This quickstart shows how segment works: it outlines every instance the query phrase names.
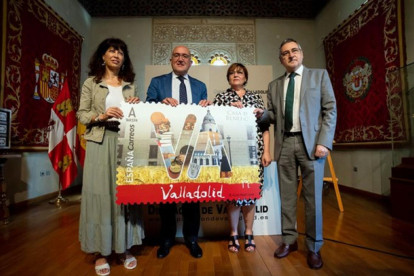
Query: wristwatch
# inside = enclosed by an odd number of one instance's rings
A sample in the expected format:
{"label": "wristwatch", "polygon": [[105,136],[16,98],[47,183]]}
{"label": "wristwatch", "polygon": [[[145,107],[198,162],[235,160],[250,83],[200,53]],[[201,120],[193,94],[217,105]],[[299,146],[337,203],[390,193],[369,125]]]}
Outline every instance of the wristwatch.
{"label": "wristwatch", "polygon": [[98,117],[101,115],[98,115],[95,119],[96,122],[102,122],[102,120]]}

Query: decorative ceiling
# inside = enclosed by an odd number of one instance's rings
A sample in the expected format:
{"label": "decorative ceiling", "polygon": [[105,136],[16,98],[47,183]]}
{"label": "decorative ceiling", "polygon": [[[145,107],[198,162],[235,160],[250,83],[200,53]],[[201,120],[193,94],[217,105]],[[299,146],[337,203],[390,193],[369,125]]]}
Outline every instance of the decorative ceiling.
{"label": "decorative ceiling", "polygon": [[154,16],[158,17],[166,16],[170,17],[177,16],[183,16],[240,17],[265,18],[284,18],[307,19],[313,19],[330,0],[230,0],[187,0],[183,1],[175,0],[78,0],[92,17],[120,17],[143,16]]}

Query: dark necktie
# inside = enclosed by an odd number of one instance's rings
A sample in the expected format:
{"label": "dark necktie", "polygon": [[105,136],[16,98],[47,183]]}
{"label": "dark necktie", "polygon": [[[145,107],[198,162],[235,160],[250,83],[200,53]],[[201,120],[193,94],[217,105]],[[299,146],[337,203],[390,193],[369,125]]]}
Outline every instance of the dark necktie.
{"label": "dark necktie", "polygon": [[295,82],[294,78],[296,74],[295,72],[294,72],[289,75],[289,81],[287,89],[285,104],[285,126],[284,124],[285,131],[289,132],[291,129],[293,125],[293,110],[294,94],[294,90]]}
{"label": "dark necktie", "polygon": [[182,76],[178,76],[178,80],[179,79],[181,83],[180,82],[179,93],[179,100],[180,104],[182,103],[186,104],[188,103],[187,96],[187,91],[186,86],[184,82],[184,77]]}

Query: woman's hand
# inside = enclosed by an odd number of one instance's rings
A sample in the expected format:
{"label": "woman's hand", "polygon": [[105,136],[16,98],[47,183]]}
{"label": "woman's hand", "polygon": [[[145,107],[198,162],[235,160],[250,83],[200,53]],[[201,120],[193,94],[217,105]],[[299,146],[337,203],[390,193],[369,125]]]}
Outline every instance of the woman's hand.
{"label": "woman's hand", "polygon": [[238,108],[243,108],[244,107],[241,101],[237,101],[235,102],[231,102],[230,105]]}
{"label": "woman's hand", "polygon": [[119,119],[123,118],[123,114],[122,110],[118,107],[110,107],[105,111],[104,116],[106,116],[106,119],[103,120],[107,120],[112,118],[116,118]]}
{"label": "woman's hand", "polygon": [[270,152],[266,151],[263,154],[262,159],[262,163],[264,167],[266,167],[270,165],[272,161],[271,158]]}
{"label": "woman's hand", "polygon": [[136,104],[140,102],[140,99],[137,97],[129,97],[127,101],[127,103],[129,103]]}
{"label": "woman's hand", "polygon": [[202,106],[203,107],[209,106],[212,105],[212,102],[208,100],[204,99],[205,100],[201,100],[198,105]]}

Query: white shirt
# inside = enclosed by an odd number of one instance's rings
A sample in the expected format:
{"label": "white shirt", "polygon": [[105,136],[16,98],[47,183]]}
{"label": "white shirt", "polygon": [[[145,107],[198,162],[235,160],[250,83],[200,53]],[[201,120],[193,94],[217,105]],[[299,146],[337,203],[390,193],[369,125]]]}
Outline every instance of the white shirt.
{"label": "white shirt", "polygon": [[[179,90],[181,82],[178,78],[178,74],[177,76],[173,71],[172,73],[172,98],[176,99],[178,102],[180,99],[180,90]],[[188,74],[187,74],[183,76],[184,78],[184,83],[186,87],[187,93],[187,100],[188,104],[191,104],[192,102],[192,96],[190,83]]]}
{"label": "white shirt", "polygon": [[[108,88],[109,92],[106,98],[105,105],[105,110],[106,110],[110,107],[121,107],[121,103],[125,101],[122,91],[122,86],[115,87],[113,86],[108,85]],[[112,120],[117,120],[116,118],[112,118],[108,120],[114,121]]]}
{"label": "white shirt", "polygon": [[[294,78],[295,82],[294,91],[293,114],[293,124],[292,128],[289,132],[300,132],[301,128],[299,116],[300,108],[300,92],[304,67],[302,65],[295,71],[296,75]],[[289,77],[290,73],[286,73],[284,84],[284,97],[283,112],[284,114],[286,98],[288,84],[289,82]]]}

